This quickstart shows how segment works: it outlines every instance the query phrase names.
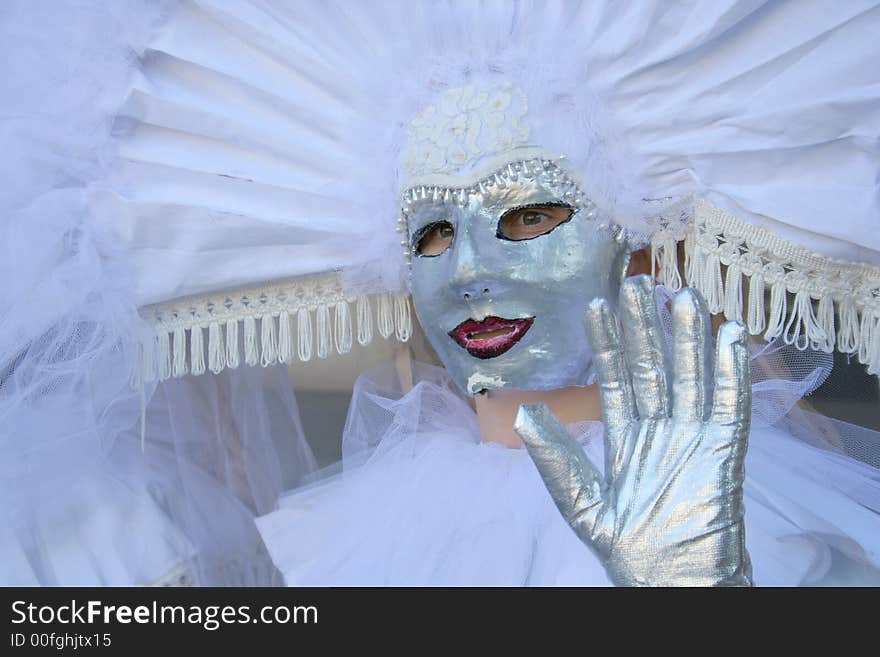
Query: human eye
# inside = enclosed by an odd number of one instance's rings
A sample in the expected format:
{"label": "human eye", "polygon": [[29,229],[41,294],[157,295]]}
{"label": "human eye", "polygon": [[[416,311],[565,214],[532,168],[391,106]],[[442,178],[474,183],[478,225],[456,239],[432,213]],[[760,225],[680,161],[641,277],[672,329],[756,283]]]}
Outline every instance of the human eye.
{"label": "human eye", "polygon": [[561,224],[569,220],[573,214],[573,209],[565,205],[545,205],[510,209],[502,216],[498,224],[497,237],[514,241],[528,240],[548,233]]}
{"label": "human eye", "polygon": [[432,257],[440,255],[448,249],[452,243],[455,232],[453,225],[447,221],[438,221],[427,225],[418,231],[413,239],[414,249],[415,253],[420,256]]}

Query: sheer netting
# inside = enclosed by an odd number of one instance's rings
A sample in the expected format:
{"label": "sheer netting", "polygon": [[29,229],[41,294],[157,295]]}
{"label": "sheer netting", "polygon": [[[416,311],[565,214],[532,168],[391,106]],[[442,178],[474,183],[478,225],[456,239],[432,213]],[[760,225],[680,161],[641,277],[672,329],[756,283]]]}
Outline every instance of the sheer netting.
{"label": "sheer netting", "polygon": [[286,368],[280,367],[226,370],[218,375],[171,380],[160,385],[147,411],[146,451],[142,457],[153,471],[152,489],[170,520],[184,531],[189,541],[197,548],[189,561],[196,584],[217,586],[266,586],[280,583],[253,523],[254,517],[272,510],[282,489],[282,479],[297,482],[314,469],[315,462],[302,431],[299,416]]}
{"label": "sheer netting", "polygon": [[[280,581],[252,521],[273,508],[282,489],[282,468],[287,481],[295,482],[314,469],[314,460],[304,437],[286,368],[244,368],[212,376],[167,381],[159,386],[146,408],[143,445],[140,424],[140,394],[119,397],[96,418],[84,407],[81,419],[59,414],[57,404],[70,409],[63,397],[80,392],[83,385],[39,391],[43,414],[18,419],[33,438],[26,453],[9,441],[3,449],[4,534],[1,543],[4,584],[60,585],[192,584],[222,586],[267,586]],[[8,387],[23,377],[20,368],[7,381]],[[129,384],[122,379],[116,383],[125,391]],[[101,384],[111,385],[106,375]]]}
{"label": "sheer netting", "polygon": [[[608,584],[603,568],[564,523],[525,451],[481,443],[475,412],[441,367],[413,362],[411,388],[394,363],[362,374],[355,387],[343,436],[343,461],[314,474],[310,484],[283,496],[277,510],[256,520],[264,541],[288,585],[554,584]],[[856,432],[877,449],[880,434],[819,415],[798,405],[829,376],[832,357],[776,343],[752,346],[754,398],[752,431],[746,470],[747,541],[758,585],[845,584],[880,584],[880,471],[843,453],[841,435]],[[595,464],[604,464],[601,422],[586,421],[568,427]],[[661,320],[669,333],[668,290],[658,289]]]}
{"label": "sheer netting", "polygon": [[[263,550],[251,518],[271,508],[281,487],[275,438],[286,440],[282,459],[292,482],[314,465],[302,437],[286,371],[241,369],[228,377],[200,377],[140,388],[129,383],[139,344],[151,331],[137,313],[137,286],[111,217],[104,217],[98,198],[108,195],[103,182],[118,163],[111,133],[120,106],[155,30],[167,19],[172,3],[123,0],[116,2],[37,3],[4,1],[0,21],[3,47],[0,104],[4,150],[0,163],[3,181],[0,198],[0,583],[28,585],[121,585],[190,582],[221,585],[274,583],[278,579]],[[145,440],[142,449],[140,420],[145,407]]]}

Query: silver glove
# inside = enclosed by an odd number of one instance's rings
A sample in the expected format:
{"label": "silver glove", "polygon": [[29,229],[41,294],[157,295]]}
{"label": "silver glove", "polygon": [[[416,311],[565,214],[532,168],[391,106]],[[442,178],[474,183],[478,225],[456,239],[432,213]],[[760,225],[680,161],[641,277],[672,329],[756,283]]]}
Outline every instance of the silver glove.
{"label": "silver glove", "polygon": [[658,324],[651,280],[646,275],[628,279],[621,288],[619,310],[623,332],[606,300],[595,299],[588,310],[587,329],[593,347],[605,425],[605,475],[601,474],[544,404],[521,405],[515,425],[560,511],[577,534],[602,560],[612,580],[618,585],[685,586],[751,585],[751,565],[745,545],[743,493],[744,465],[750,421],[751,389],[745,327],[733,321],[723,324],[718,333],[714,368],[709,316],[702,298],[694,290],[684,289],[673,298],[673,364],[670,368]]}

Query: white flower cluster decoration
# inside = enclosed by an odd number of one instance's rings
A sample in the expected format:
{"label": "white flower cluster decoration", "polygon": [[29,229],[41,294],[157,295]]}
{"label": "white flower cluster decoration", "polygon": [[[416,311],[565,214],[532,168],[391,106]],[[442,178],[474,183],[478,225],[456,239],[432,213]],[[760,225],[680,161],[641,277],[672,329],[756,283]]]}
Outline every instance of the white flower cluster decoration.
{"label": "white flower cluster decoration", "polygon": [[516,147],[525,145],[531,133],[523,121],[528,109],[527,97],[521,89],[508,82],[488,89],[480,89],[472,85],[446,90],[437,105],[430,105],[414,118],[409,128],[407,145],[403,157],[404,171],[410,176],[454,172],[484,156],[502,153]]}

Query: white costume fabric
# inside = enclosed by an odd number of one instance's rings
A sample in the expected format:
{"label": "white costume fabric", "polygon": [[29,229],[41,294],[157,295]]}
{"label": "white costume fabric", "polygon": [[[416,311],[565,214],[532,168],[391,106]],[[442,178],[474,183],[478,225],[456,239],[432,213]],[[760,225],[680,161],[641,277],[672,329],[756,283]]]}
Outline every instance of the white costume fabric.
{"label": "white costume fabric", "polygon": [[[707,3],[380,2],[360,3],[235,1],[6,3],[0,8],[3,189],[0,193],[0,582],[27,584],[276,584],[281,582],[252,519],[258,516],[272,558],[289,581],[397,581],[465,581],[503,542],[511,559],[525,559],[541,531],[543,548],[584,552],[553,512],[525,455],[477,445],[472,418],[449,386],[423,383],[393,406],[406,414],[423,407],[420,399],[462,410],[454,417],[389,439],[383,423],[351,430],[357,406],[351,411],[346,441],[357,437],[364,481],[380,475],[384,486],[416,486],[418,493],[389,488],[372,545],[359,556],[358,532],[337,534],[337,517],[354,488],[329,483],[291,498],[272,516],[280,491],[315,468],[285,371],[270,367],[347,353],[379,338],[408,340],[413,327],[398,221],[403,183],[425,184],[463,156],[447,134],[473,134],[473,112],[511,130],[462,142],[479,151],[539,143],[544,153],[566,154],[581,186],[637,246],[651,245],[659,280],[678,286],[677,243],[683,242],[688,283],[703,292],[711,310],[745,320],[751,333],[797,345],[806,363],[837,348],[876,371],[880,368],[880,202],[876,193],[879,113],[877,68],[863,65],[877,52],[878,4],[731,0]],[[767,431],[765,457],[752,456],[749,504],[783,523],[748,522],[792,548],[796,564],[768,562],[760,582],[844,581],[821,565],[831,547],[853,564],[876,564],[878,537],[862,514],[876,512],[876,469]],[[392,541],[434,485],[445,487],[456,472],[466,479],[430,530]],[[577,573],[540,569],[550,553],[495,573],[494,584],[600,581],[594,564]],[[529,136],[515,129],[524,102],[515,92],[490,99],[462,92],[440,124],[422,113],[451,89],[496,87],[511,80],[528,98]],[[415,570],[408,549],[460,550],[470,545],[485,551],[442,573],[453,557],[437,556],[433,572]],[[320,532],[300,537],[274,522],[302,501],[322,508],[298,522]],[[820,424],[774,415],[774,423],[806,443],[820,442]],[[809,495],[816,505],[785,506],[780,480],[792,474],[791,496]],[[433,146],[427,154],[404,145],[411,130]],[[313,538],[322,535],[353,560],[337,559]],[[393,574],[359,569],[375,553]],[[488,483],[513,489],[505,500],[479,487]],[[287,482],[280,475],[278,442],[286,442]],[[813,388],[781,381],[773,395]],[[598,428],[580,428],[590,446]],[[441,145],[449,158],[431,159]]]}
{"label": "white costume fabric", "polygon": [[[282,496],[278,510],[256,520],[272,558],[289,586],[394,585],[610,586],[604,567],[570,529],[558,511],[526,451],[481,442],[474,411],[443,369],[421,364],[414,370],[414,385],[407,393],[392,365],[364,373],[357,385],[346,423],[341,464],[316,475],[318,481]],[[792,405],[827,376],[832,359],[818,357],[801,379],[781,381],[764,369],[770,360],[783,361],[795,349],[774,344],[755,352],[753,418],[746,467],[746,538],[756,586],[864,585],[880,583],[880,472],[867,464],[855,464],[825,441],[809,445],[789,434],[784,417],[796,423],[798,412],[790,415]],[[601,422],[582,422],[568,427],[599,469],[604,462]],[[825,420],[833,435],[840,433],[842,423]],[[663,311],[670,295],[661,292],[661,318]]]}

